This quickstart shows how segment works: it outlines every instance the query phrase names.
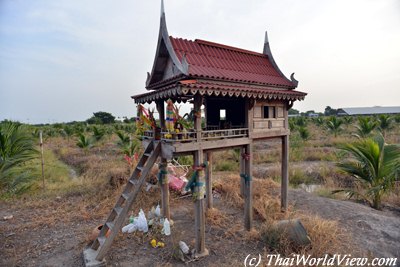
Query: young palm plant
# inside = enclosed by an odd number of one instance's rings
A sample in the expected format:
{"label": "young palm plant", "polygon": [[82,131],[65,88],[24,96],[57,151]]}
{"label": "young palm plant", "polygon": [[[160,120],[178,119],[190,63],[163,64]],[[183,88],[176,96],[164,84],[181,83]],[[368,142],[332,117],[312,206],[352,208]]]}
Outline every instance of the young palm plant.
{"label": "young palm plant", "polygon": [[386,114],[383,114],[378,117],[378,127],[382,134],[385,139],[386,135],[387,131],[388,131],[393,128],[393,118],[390,116]]}
{"label": "young palm plant", "polygon": [[93,142],[91,138],[87,137],[81,133],[79,133],[78,136],[78,140],[76,144],[78,147],[82,148],[85,152],[92,146]]}
{"label": "young palm plant", "polygon": [[69,143],[70,139],[74,134],[75,133],[73,128],[71,126],[65,125],[63,129],[62,130],[63,135],[67,138],[67,142]]}
{"label": "young palm plant", "polygon": [[25,131],[24,127],[20,124],[8,121],[0,124],[0,189],[4,189],[7,191],[15,193],[29,187],[34,177],[24,164],[29,161],[37,157],[38,151],[35,149],[34,138],[28,131]]}
{"label": "young palm plant", "polygon": [[300,136],[303,141],[307,141],[310,137],[310,133],[308,129],[306,128],[308,127],[302,127],[304,126],[300,127],[299,126],[298,131]]}
{"label": "young palm plant", "polygon": [[120,140],[119,139],[118,144],[120,147],[124,147],[128,145],[129,145],[130,141],[130,139],[129,135],[122,133],[124,132],[118,131],[116,133]]}
{"label": "young palm plant", "polygon": [[386,144],[382,135],[379,135],[374,138],[362,139],[352,144],[345,144],[340,147],[343,151],[348,152],[351,158],[337,164],[339,168],[353,177],[360,183],[365,191],[361,192],[352,189],[336,190],[334,192],[347,192],[350,197],[357,196],[369,202],[370,206],[376,209],[381,209],[381,200],[383,195],[387,193],[393,188],[395,180],[398,179],[400,172],[400,146]]}
{"label": "young palm plant", "polygon": [[103,138],[105,134],[105,130],[102,128],[98,128],[100,127],[93,126],[93,137],[96,141],[100,141]]}
{"label": "young palm plant", "polygon": [[353,117],[349,116],[344,116],[343,119],[344,123],[348,125],[350,125],[353,121]]}
{"label": "young palm plant", "polygon": [[300,117],[295,117],[295,124],[300,127],[306,127],[308,122],[306,117],[302,116],[298,116]]}
{"label": "young palm plant", "polygon": [[362,138],[369,137],[378,125],[376,121],[375,121],[370,117],[359,117],[358,120],[358,124],[356,127],[357,131],[355,135]]}
{"label": "young palm plant", "polygon": [[318,126],[322,126],[325,122],[326,121],[322,118],[324,117],[316,117],[312,119],[313,123]]}
{"label": "young palm plant", "polygon": [[326,126],[329,131],[333,133],[335,137],[342,131],[342,127],[343,121],[335,116],[331,116],[326,122]]}

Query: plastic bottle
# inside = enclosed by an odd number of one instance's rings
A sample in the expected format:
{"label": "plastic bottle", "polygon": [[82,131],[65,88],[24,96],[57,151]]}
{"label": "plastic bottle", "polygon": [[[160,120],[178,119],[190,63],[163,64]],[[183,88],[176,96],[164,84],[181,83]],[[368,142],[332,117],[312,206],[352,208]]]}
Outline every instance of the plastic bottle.
{"label": "plastic bottle", "polygon": [[140,209],[139,216],[137,222],[138,230],[144,232],[144,233],[148,232],[148,227],[147,220],[144,213],[142,209]]}
{"label": "plastic bottle", "polygon": [[163,231],[166,236],[169,236],[171,234],[170,225],[170,224],[167,218],[165,218],[163,226]]}
{"label": "plastic bottle", "polygon": [[181,241],[179,241],[179,246],[181,250],[184,254],[188,254],[189,250],[189,248],[185,242]]}
{"label": "plastic bottle", "polygon": [[161,213],[159,204],[158,204],[155,210],[155,213],[154,213],[156,217],[160,217]]}

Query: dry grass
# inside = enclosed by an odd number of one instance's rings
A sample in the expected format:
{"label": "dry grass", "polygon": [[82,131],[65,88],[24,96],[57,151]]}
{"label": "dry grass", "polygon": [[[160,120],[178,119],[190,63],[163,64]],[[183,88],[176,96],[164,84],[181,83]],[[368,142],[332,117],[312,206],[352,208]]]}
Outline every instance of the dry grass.
{"label": "dry grass", "polygon": [[209,224],[213,226],[221,227],[221,228],[226,226],[226,222],[228,221],[229,217],[223,212],[218,209],[214,208],[210,209],[207,209],[206,212],[206,218],[207,224]]}
{"label": "dry grass", "polygon": [[[43,193],[40,189],[33,194],[25,194],[23,198],[14,200],[12,204],[15,208],[29,211],[34,210],[38,211],[29,218],[23,226],[33,229],[44,226],[49,227],[61,223],[66,223],[86,221],[94,221],[103,222],[120,195],[129,176],[129,166],[124,160],[122,155],[116,151],[112,143],[104,141],[101,147],[93,148],[93,153],[87,153],[76,147],[73,141],[68,142],[61,138],[55,138],[47,141],[45,148],[45,161],[46,189]],[[132,208],[136,215],[141,208],[148,210],[153,206],[160,202],[159,187],[147,191],[143,188]],[[77,171],[77,177],[71,177],[71,169]],[[55,155],[59,157],[63,162],[58,161]],[[153,176],[158,170],[152,170]],[[56,151],[54,155],[50,149]]]}
{"label": "dry grass", "polygon": [[[321,257],[328,253],[345,253],[351,250],[353,254],[357,254],[351,242],[351,237],[340,228],[337,222],[323,219],[317,216],[298,213],[289,208],[288,212],[282,213],[280,209],[280,202],[278,194],[279,188],[279,184],[270,179],[261,179],[253,178],[253,206],[257,221],[261,222],[262,225],[249,233],[241,234],[243,225],[233,225],[226,234],[228,236],[236,236],[236,239],[249,240],[264,240],[267,253],[277,252],[283,255],[289,255],[295,252],[310,255],[317,257]],[[215,188],[221,192],[223,201],[232,206],[239,209],[243,209],[243,199],[240,195],[240,179],[237,175],[229,174],[216,175]],[[283,233],[277,229],[276,223],[282,219],[299,218],[305,227],[312,242],[311,246],[301,248],[293,245]],[[220,226],[226,224],[227,217],[223,212],[214,209],[207,212],[207,221],[213,225]]]}

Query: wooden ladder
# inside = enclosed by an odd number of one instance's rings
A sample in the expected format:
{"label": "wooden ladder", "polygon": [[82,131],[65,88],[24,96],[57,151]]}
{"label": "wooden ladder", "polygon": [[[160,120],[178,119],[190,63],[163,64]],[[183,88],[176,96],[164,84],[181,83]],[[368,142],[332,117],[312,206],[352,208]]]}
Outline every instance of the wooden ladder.
{"label": "wooden ladder", "polygon": [[161,152],[161,146],[160,142],[152,141],[145,150],[130,178],[123,192],[117,201],[96,239],[90,248],[85,249],[83,253],[85,266],[104,266],[105,264],[104,258],[112,243],[121,228],[124,221],[141,188],[145,181],[147,176]]}

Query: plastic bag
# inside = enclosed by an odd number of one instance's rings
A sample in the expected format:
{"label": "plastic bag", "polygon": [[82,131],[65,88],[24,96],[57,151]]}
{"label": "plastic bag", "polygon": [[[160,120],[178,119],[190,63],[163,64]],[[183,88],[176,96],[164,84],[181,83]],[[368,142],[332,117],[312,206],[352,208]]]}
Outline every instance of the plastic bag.
{"label": "plastic bag", "polygon": [[146,233],[147,231],[148,233],[148,225],[147,220],[144,213],[142,209],[140,209],[139,215],[137,220],[134,221],[137,222],[137,228],[138,230]]}

